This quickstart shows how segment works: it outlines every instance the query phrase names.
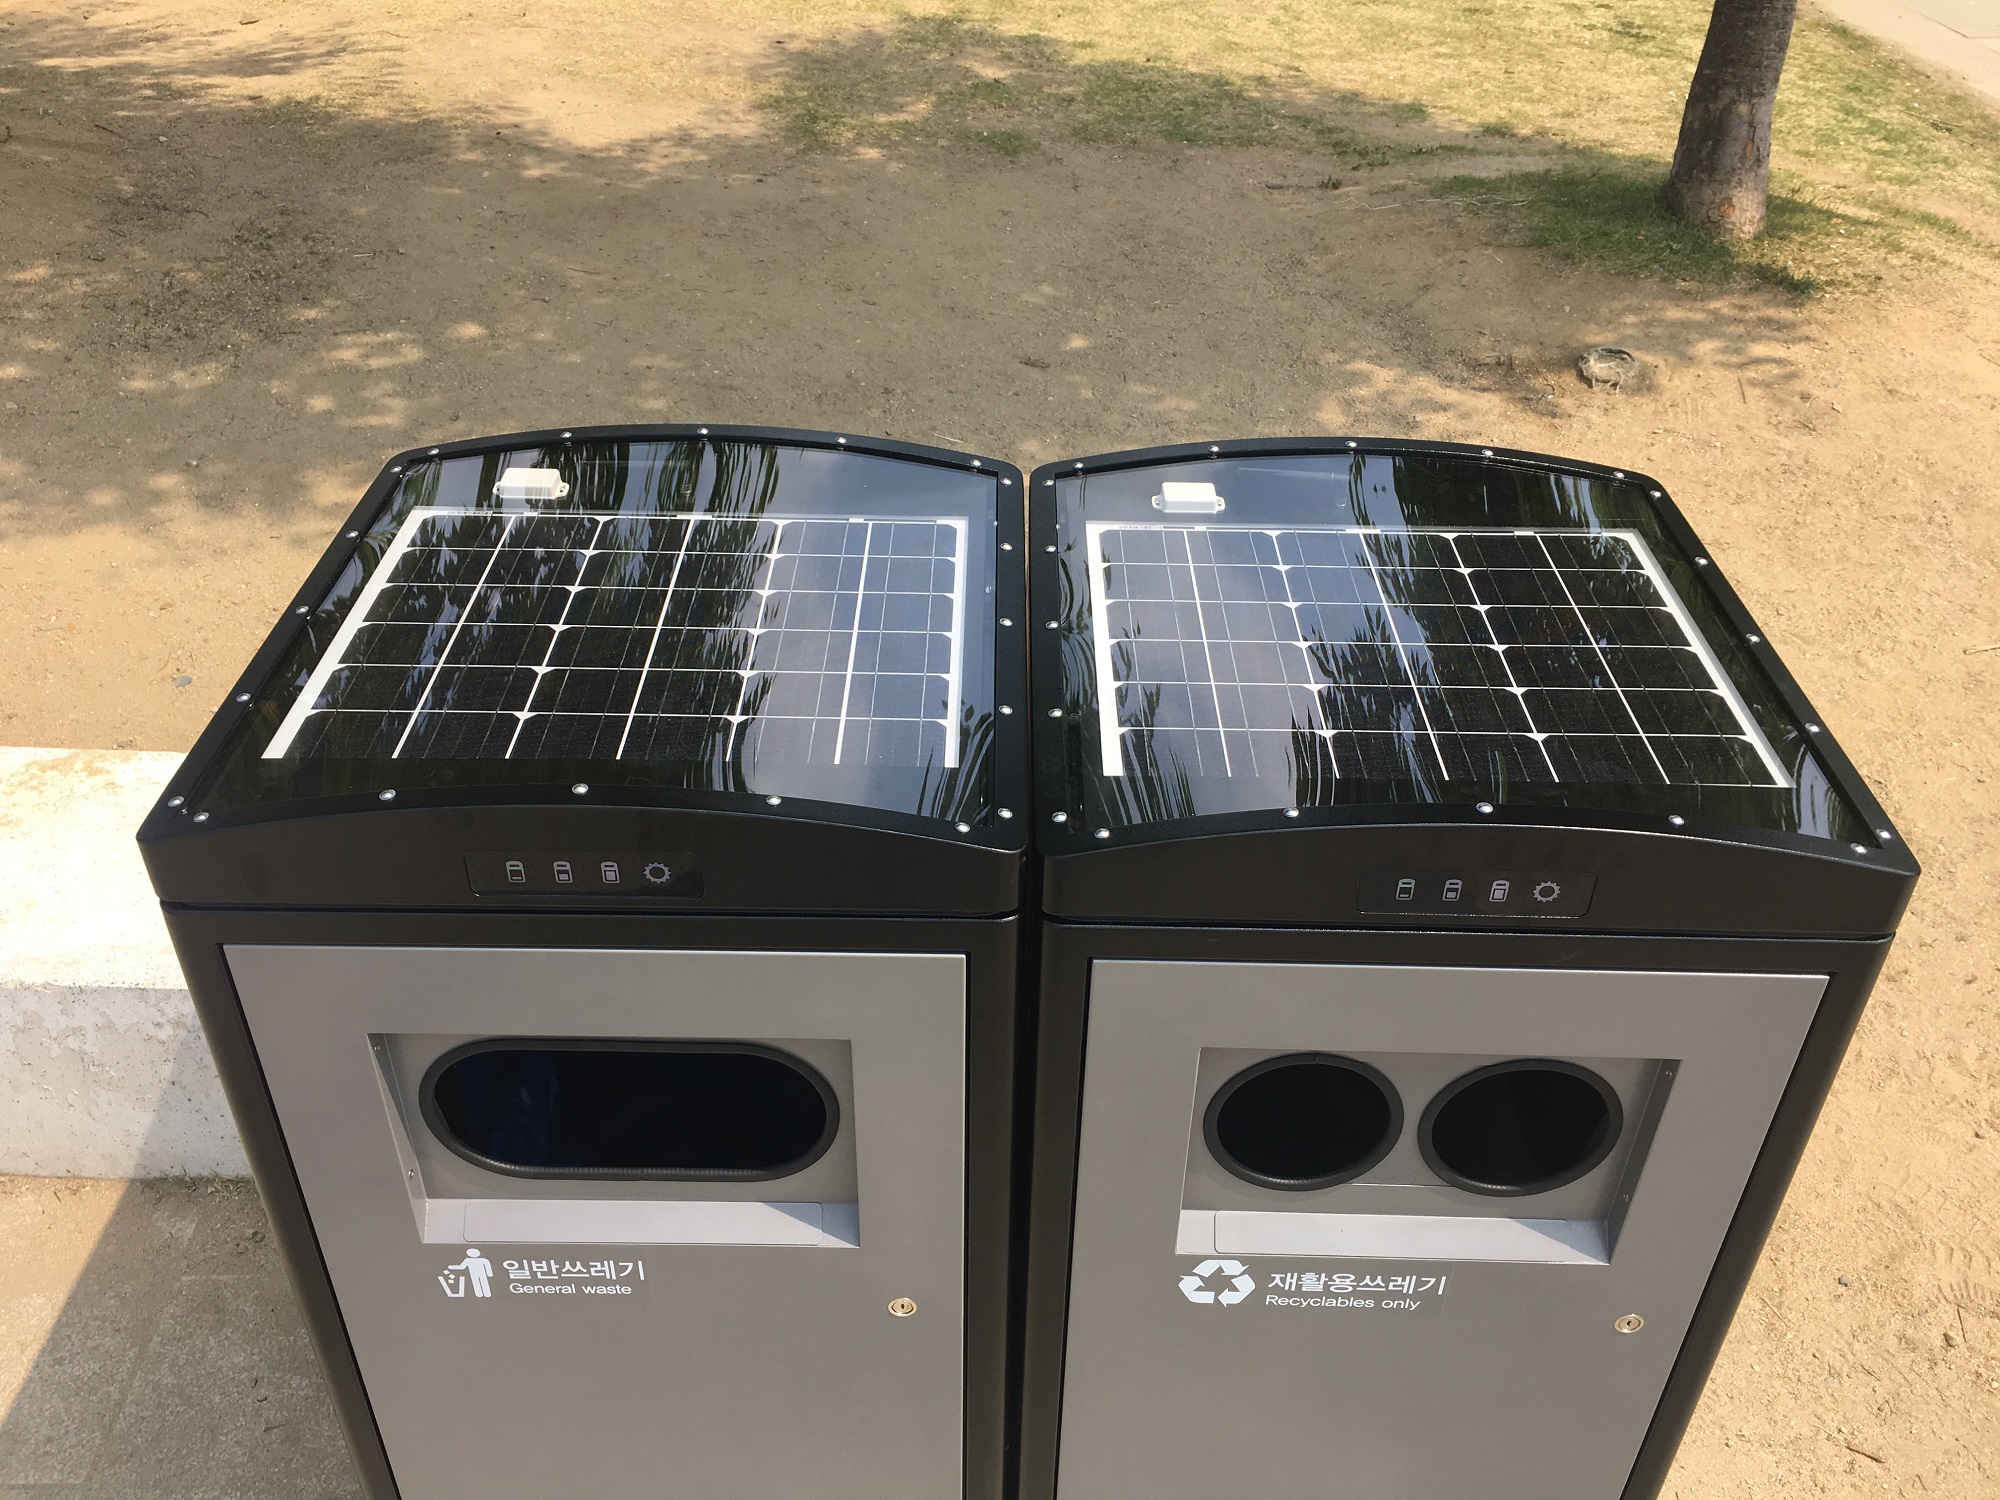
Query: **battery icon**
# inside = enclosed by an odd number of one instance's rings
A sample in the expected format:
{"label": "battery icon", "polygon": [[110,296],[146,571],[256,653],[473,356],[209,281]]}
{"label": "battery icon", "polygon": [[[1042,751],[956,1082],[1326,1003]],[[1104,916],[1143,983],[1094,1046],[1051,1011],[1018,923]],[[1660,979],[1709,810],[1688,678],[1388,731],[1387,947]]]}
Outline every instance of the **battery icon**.
{"label": "battery icon", "polygon": [[1416,884],[1414,878],[1402,878],[1397,882],[1395,899],[1400,902],[1406,902],[1414,899]]}
{"label": "battery icon", "polygon": [[1492,883],[1489,900],[1494,903],[1504,903],[1508,898],[1510,887],[1510,882],[1506,880],[1497,880]]}
{"label": "battery icon", "polygon": [[1443,900],[1450,902],[1455,902],[1461,899],[1463,888],[1463,882],[1458,879],[1450,879],[1445,882],[1443,888]]}
{"label": "battery icon", "polygon": [[506,877],[509,882],[517,884],[525,883],[527,879],[524,862],[519,860],[508,860],[505,864]]}
{"label": "battery icon", "polygon": [[570,861],[555,861],[553,865],[554,876],[557,883],[568,884],[573,882],[573,871]]}
{"label": "battery icon", "polygon": [[619,884],[621,877],[620,865],[613,861],[605,861],[601,863],[600,872],[603,883],[608,885]]}

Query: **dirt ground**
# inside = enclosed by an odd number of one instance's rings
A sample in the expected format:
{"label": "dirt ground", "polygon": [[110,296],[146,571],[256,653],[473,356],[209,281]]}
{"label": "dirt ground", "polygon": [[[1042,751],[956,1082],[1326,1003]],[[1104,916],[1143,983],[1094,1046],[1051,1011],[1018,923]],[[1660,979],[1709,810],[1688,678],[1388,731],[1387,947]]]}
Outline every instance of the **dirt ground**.
{"label": "dirt ground", "polygon": [[[1774,1495],[1988,1497],[2000,1492],[2000,1078],[1994,705],[2000,647],[2000,301],[1991,267],[1903,263],[1871,291],[1815,300],[1590,273],[1499,243],[1495,224],[1427,193],[1420,158],[1339,172],[1306,147],[1127,147],[1073,143],[1018,156],[932,145],[805,152],[781,141],[757,106],[803,44],[871,45],[802,11],[706,4],[128,3],[89,9],[12,0],[0,33],[0,743],[179,749],[188,745],[386,454],[425,440],[570,423],[658,420],[780,423],[959,446],[1023,462],[1194,437],[1328,432],[1486,441],[1639,469],[1664,479],[1927,866],[1916,902],[1666,1492],[1683,1500]],[[1591,393],[1572,374],[1577,351],[1604,342],[1640,351],[1653,376],[1641,392]],[[1535,149],[1526,143],[1477,170],[1520,170]],[[1393,128],[1447,141],[1459,127],[1436,121]]]}

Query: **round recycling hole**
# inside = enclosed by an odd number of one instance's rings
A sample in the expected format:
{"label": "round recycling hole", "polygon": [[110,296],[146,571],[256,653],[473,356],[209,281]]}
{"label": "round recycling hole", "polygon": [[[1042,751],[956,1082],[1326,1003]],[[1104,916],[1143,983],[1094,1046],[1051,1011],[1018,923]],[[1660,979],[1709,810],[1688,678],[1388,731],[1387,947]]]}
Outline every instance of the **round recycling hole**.
{"label": "round recycling hole", "polygon": [[1622,1110],[1616,1093],[1601,1077],[1580,1065],[1548,1059],[1523,1059],[1482,1067],[1457,1078],[1432,1100],[1419,1123],[1418,1142],[1426,1162],[1446,1182],[1468,1191],[1495,1196],[1518,1196],[1548,1191],[1583,1177],[1607,1157],[1622,1132]]}
{"label": "round recycling hole", "polygon": [[1246,1068],[1227,1081],[1210,1102],[1204,1117],[1204,1137],[1214,1159],[1236,1177],[1260,1186],[1288,1191],[1310,1191],[1352,1180],[1382,1161],[1400,1132],[1403,1115],[1400,1097],[1387,1078],[1366,1063],[1335,1055],[1311,1053],[1272,1057]]}

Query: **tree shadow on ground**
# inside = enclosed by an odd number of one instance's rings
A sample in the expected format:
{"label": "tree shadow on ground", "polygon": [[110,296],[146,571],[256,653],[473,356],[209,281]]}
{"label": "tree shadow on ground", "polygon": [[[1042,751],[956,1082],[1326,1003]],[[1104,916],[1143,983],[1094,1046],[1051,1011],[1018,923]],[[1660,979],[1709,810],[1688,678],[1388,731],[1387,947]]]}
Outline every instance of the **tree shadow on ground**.
{"label": "tree shadow on ground", "polygon": [[[79,73],[29,66],[67,39],[23,25],[6,34],[5,104],[20,129],[0,163],[17,214],[5,230],[9,347],[0,350],[0,465],[9,481],[0,520],[14,536],[226,514],[322,532],[385,453],[418,440],[551,422],[707,417],[877,430],[1031,456],[1205,432],[1410,427],[1472,390],[1527,402],[1573,354],[1574,335],[1552,326],[1549,272],[1528,255],[1493,256],[1478,179],[1548,166],[1556,146],[1446,129],[1405,104],[1154,67],[1073,60],[1049,42],[932,18],[771,59],[764,139],[683,133],[586,153],[529,124],[344,111],[308,101],[224,99],[188,68],[164,77],[136,62]],[[1785,304],[1658,280],[1593,280],[1562,295],[1603,327],[1640,320],[1664,349],[1737,348],[1791,316]],[[255,65],[311,71],[313,57],[285,55]]]}

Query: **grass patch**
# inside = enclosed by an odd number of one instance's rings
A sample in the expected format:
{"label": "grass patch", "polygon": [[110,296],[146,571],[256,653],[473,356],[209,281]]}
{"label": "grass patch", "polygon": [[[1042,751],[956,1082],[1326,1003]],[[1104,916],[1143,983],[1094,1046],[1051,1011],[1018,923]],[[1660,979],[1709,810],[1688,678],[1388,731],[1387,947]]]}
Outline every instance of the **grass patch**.
{"label": "grass patch", "polygon": [[1547,250],[1563,259],[1594,264],[1620,273],[1720,283],[1747,277],[1802,295],[1823,289],[1828,283],[1825,241],[1844,238],[1848,218],[1803,198],[1774,191],[1765,233],[1750,242],[1722,241],[1669,215],[1660,198],[1666,174],[1575,167],[1498,177],[1452,177],[1434,183],[1434,194],[1503,219],[1511,240]]}
{"label": "grass patch", "polygon": [[1043,34],[1011,34],[957,16],[904,17],[886,31],[813,48],[797,56],[785,81],[761,100],[791,141],[807,148],[914,143],[969,145],[1016,157],[1061,140],[1131,147],[1161,145],[1199,147],[1277,146],[1326,150],[1356,168],[1466,147],[1452,142],[1394,140],[1394,126],[1422,121],[1428,112],[1420,104],[1400,103],[1374,108],[1348,97],[1311,105],[1264,78],[1244,80],[1145,61],[1078,58],[1073,49]]}
{"label": "grass patch", "polygon": [[907,16],[879,31],[841,29],[873,23],[861,0],[755,0],[795,14],[827,40],[796,49],[788,76],[763,101],[790,140],[814,149],[933,142],[1018,158],[1072,141],[1126,148],[1277,148],[1325,153],[1325,178],[1457,152],[1566,159],[1561,168],[1435,188],[1506,217],[1509,234],[1558,255],[1633,274],[1713,282],[1747,277],[1800,292],[1858,284],[1881,272],[1889,258],[1958,249],[1989,257],[2000,216],[2000,116],[1835,22],[1802,16],[1776,109],[1770,229],[1749,246],[1712,241],[1666,217],[1657,200],[1713,0],[1360,0],[1341,8],[1281,0],[1250,8],[1224,0],[976,0],[954,14]]}
{"label": "grass patch", "polygon": [[[1047,37],[1069,57],[1253,79],[1261,75],[1296,82],[1307,98],[1360,100],[1384,119],[1399,105],[1475,132],[1488,120],[1529,136],[1665,167],[1673,149],[1686,93],[1714,0],[1362,0],[1339,6],[1277,0],[1254,6],[1213,0],[967,0],[967,24]],[[1776,165],[1825,187],[1897,187],[1914,208],[1912,189],[2000,214],[2000,116],[1975,98],[1934,81],[1867,38],[1837,23],[1809,15],[1799,18],[1775,115]],[[775,0],[790,5],[861,7],[861,0]]]}
{"label": "grass patch", "polygon": [[1671,216],[1662,203],[1665,170],[1576,166],[1497,177],[1456,176],[1434,182],[1434,195],[1501,218],[1512,241],[1541,248],[1561,258],[1631,275],[1714,284],[1751,279],[1803,296],[1854,285],[1874,274],[1869,268],[1884,257],[1921,253],[1936,239],[1987,254],[1994,249],[1950,218],[1879,199],[1861,204],[1829,202],[1810,182],[1791,173],[1774,176],[1766,230],[1750,242],[1720,240]]}
{"label": "grass patch", "polygon": [[1811,19],[1800,22],[1774,120],[1775,155],[1780,165],[1812,176],[1888,187],[1913,188],[1991,205],[2000,202],[2000,116],[1968,95],[1943,87],[1864,36],[1836,23]]}

